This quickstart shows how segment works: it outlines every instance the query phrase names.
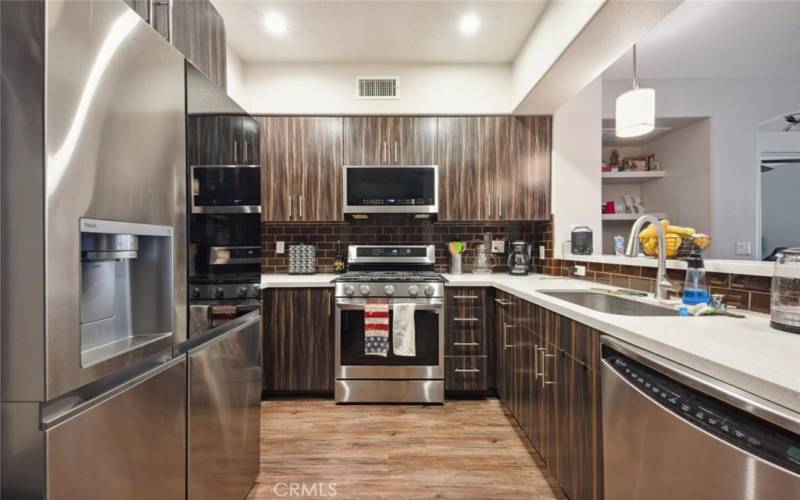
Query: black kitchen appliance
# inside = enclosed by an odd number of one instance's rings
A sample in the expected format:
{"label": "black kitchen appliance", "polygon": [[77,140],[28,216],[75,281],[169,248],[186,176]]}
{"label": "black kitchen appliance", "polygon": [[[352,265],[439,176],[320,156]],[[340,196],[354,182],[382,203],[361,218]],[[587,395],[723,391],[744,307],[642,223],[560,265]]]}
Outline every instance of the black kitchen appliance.
{"label": "black kitchen appliance", "polygon": [[574,255],[591,255],[593,252],[593,233],[592,229],[586,226],[577,226],[572,229],[571,234],[571,253]]}
{"label": "black kitchen appliance", "polygon": [[531,273],[533,263],[532,252],[532,246],[530,243],[523,241],[515,241],[511,243],[511,249],[507,261],[508,272],[512,275],[527,275]]}
{"label": "black kitchen appliance", "polygon": [[438,212],[438,167],[434,165],[426,166],[345,166],[343,188],[343,212],[356,214],[373,213],[395,213],[434,214]]}

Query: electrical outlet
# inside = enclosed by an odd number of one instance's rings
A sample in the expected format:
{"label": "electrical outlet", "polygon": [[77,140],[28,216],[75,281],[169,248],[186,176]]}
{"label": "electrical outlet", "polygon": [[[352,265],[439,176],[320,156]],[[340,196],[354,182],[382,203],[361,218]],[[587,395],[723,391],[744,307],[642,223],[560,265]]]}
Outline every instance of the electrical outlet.
{"label": "electrical outlet", "polygon": [[275,253],[278,254],[284,254],[285,252],[285,242],[283,241],[277,241],[276,244],[275,249]]}
{"label": "electrical outlet", "polygon": [[736,255],[752,255],[751,245],[751,241],[737,241],[736,244]]}
{"label": "electrical outlet", "polygon": [[491,247],[491,252],[494,253],[505,253],[505,241],[503,240],[492,240]]}
{"label": "electrical outlet", "polygon": [[539,258],[542,259],[546,259],[546,248],[544,245],[540,245],[539,248]]}
{"label": "electrical outlet", "polygon": [[577,276],[586,276],[586,266],[585,266],[578,265],[574,266],[574,274]]}

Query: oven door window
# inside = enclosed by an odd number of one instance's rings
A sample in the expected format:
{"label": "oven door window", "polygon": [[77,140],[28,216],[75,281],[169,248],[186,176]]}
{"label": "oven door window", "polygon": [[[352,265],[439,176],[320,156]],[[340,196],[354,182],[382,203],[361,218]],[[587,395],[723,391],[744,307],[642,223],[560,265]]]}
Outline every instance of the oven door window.
{"label": "oven door window", "polygon": [[198,207],[245,206],[259,206],[261,201],[260,188],[260,169],[247,166],[194,166],[192,170],[192,186],[193,206]]}
{"label": "oven door window", "polygon": [[393,315],[390,310],[389,346],[387,357],[365,355],[364,310],[341,310],[341,365],[346,366],[432,366],[438,364],[439,354],[439,315],[436,311],[428,310],[415,310],[415,334],[416,356],[395,356],[392,351],[392,337]]}

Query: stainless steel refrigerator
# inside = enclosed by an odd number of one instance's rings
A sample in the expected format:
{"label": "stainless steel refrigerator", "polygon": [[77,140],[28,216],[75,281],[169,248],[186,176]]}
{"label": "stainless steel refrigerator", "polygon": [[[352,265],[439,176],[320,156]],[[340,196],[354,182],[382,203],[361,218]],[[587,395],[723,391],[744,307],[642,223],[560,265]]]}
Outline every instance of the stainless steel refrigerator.
{"label": "stainless steel refrigerator", "polygon": [[172,348],[186,338],[186,291],[185,98],[183,57],[121,1],[54,1],[1,2],[1,38],[2,102],[2,231],[1,350],[2,498],[27,499],[131,498],[174,499],[185,498],[187,358],[173,356]]}

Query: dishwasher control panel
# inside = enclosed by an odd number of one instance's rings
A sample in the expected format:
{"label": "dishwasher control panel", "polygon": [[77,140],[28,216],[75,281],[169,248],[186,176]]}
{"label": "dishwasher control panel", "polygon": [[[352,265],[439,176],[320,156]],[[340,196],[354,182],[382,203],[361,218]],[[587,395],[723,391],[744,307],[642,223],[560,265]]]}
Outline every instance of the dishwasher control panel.
{"label": "dishwasher control panel", "polygon": [[604,357],[614,370],[650,399],[701,429],[716,437],[763,459],[800,475],[800,436],[772,424],[669,378],[662,374],[629,358],[608,349],[609,355]]}

